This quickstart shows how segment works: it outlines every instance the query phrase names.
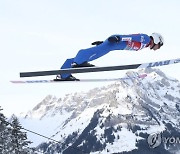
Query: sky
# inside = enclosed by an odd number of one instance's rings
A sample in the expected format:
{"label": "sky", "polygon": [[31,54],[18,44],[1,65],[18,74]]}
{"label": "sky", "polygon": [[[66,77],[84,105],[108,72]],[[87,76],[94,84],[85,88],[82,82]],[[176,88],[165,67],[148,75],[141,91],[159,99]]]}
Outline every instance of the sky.
{"label": "sky", "polygon": [[[26,80],[19,77],[19,72],[54,70],[59,69],[66,59],[74,57],[80,49],[90,48],[93,41],[104,40],[112,34],[129,34],[144,33],[149,35],[154,32],[162,33],[165,41],[164,45],[159,51],[153,51],[148,49],[144,49],[140,51],[113,51],[101,58],[92,62],[94,64],[98,66],[107,66],[128,64],[157,61],[163,60],[180,58],[180,48],[179,44],[180,28],[180,18],[177,17],[180,13],[180,0],[160,1],[153,0],[149,1],[139,0],[110,0],[78,0],[74,1],[56,0],[15,0],[2,0],[0,3],[0,62],[1,78],[0,83],[1,87],[0,92],[0,105],[3,109],[4,114],[8,116],[14,113],[18,114],[22,112],[26,112],[31,109],[45,98],[49,94],[61,97],[68,93],[86,91],[95,87],[110,84],[106,82],[97,83],[66,83],[44,84],[13,84],[9,82],[12,80]],[[73,75],[79,78],[106,78],[123,77],[125,71],[115,71],[111,72],[79,74]],[[176,79],[180,80],[180,63],[174,65],[164,66],[160,68],[164,73]],[[28,79],[53,79],[55,76],[47,76],[48,77],[25,78]]]}

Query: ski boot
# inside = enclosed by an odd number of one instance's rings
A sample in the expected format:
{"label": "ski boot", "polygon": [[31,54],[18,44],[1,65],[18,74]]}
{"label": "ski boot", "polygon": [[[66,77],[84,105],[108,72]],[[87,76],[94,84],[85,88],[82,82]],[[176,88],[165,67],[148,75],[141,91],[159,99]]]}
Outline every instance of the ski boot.
{"label": "ski boot", "polygon": [[78,64],[74,62],[71,64],[72,69],[73,68],[84,67],[94,67],[96,66],[87,62],[81,63],[83,64]]}

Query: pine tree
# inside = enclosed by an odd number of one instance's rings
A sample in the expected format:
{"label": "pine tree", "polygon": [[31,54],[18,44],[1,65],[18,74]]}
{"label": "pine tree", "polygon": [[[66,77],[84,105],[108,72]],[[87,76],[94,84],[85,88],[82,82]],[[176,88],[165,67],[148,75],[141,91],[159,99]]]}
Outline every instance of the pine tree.
{"label": "pine tree", "polygon": [[28,146],[31,142],[27,140],[27,136],[26,132],[23,132],[21,131],[22,127],[20,124],[20,123],[18,119],[15,115],[12,115],[11,120],[10,118],[11,128],[11,153],[14,154],[26,154],[30,153],[30,148],[29,150]]}
{"label": "pine tree", "polygon": [[[9,123],[8,123],[6,118],[5,118],[4,114],[0,112],[0,153],[7,154],[9,151],[10,135],[9,130]],[[2,110],[0,106],[0,111],[2,111]]]}

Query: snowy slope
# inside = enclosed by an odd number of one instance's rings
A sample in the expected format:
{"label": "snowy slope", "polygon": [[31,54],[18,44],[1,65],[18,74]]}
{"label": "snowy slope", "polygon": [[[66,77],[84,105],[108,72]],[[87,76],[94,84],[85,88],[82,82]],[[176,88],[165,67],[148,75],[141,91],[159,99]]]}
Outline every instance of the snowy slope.
{"label": "snowy slope", "polygon": [[[26,117],[22,120],[23,126],[52,138],[60,142],[61,143],[52,143],[41,137],[28,133],[30,139],[34,142],[33,146],[40,144],[37,149],[41,149],[45,153],[63,153],[73,153],[91,153],[95,154],[100,153],[116,153],[132,151],[135,153],[147,153],[151,150],[148,146],[147,139],[148,135],[157,131],[161,132],[165,135],[173,133],[180,133],[180,82],[175,79],[168,77],[162,72],[156,69],[148,69],[137,72],[127,72],[126,75],[132,77],[144,73],[148,74],[146,78],[141,78],[117,81],[105,87],[97,88],[93,89],[88,92],[80,93],[68,94],[62,98],[57,98],[57,96],[49,95],[39,104],[27,113]],[[164,153],[168,153],[168,151],[177,150],[176,146],[161,146],[155,149],[154,154],[158,150]],[[43,144],[39,143],[47,142]]]}

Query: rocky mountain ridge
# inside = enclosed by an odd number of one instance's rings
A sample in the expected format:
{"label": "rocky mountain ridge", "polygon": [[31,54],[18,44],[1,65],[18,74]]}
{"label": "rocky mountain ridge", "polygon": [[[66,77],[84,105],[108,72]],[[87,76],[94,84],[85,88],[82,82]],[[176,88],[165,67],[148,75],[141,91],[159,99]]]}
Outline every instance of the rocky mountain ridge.
{"label": "rocky mountain ridge", "polygon": [[[157,148],[150,148],[147,141],[148,135],[155,132],[161,132],[161,136],[178,136],[180,133],[180,82],[177,80],[166,76],[162,71],[155,69],[146,69],[135,72],[128,71],[126,74],[131,79],[117,81],[107,86],[93,89],[87,92],[68,94],[62,98],[57,98],[57,96],[49,95],[40,103],[30,111],[27,114],[23,121],[25,126],[34,125],[40,129],[42,133],[46,134],[59,141],[59,143],[45,142],[38,145],[36,149],[44,151],[42,153],[90,153],[94,154],[101,153],[142,153],[169,153],[176,152],[179,150],[177,145],[168,144],[161,143]],[[148,75],[144,78],[132,78],[144,73]],[[35,122],[31,119],[36,119],[36,122]],[[42,131],[42,126],[45,130]]]}

